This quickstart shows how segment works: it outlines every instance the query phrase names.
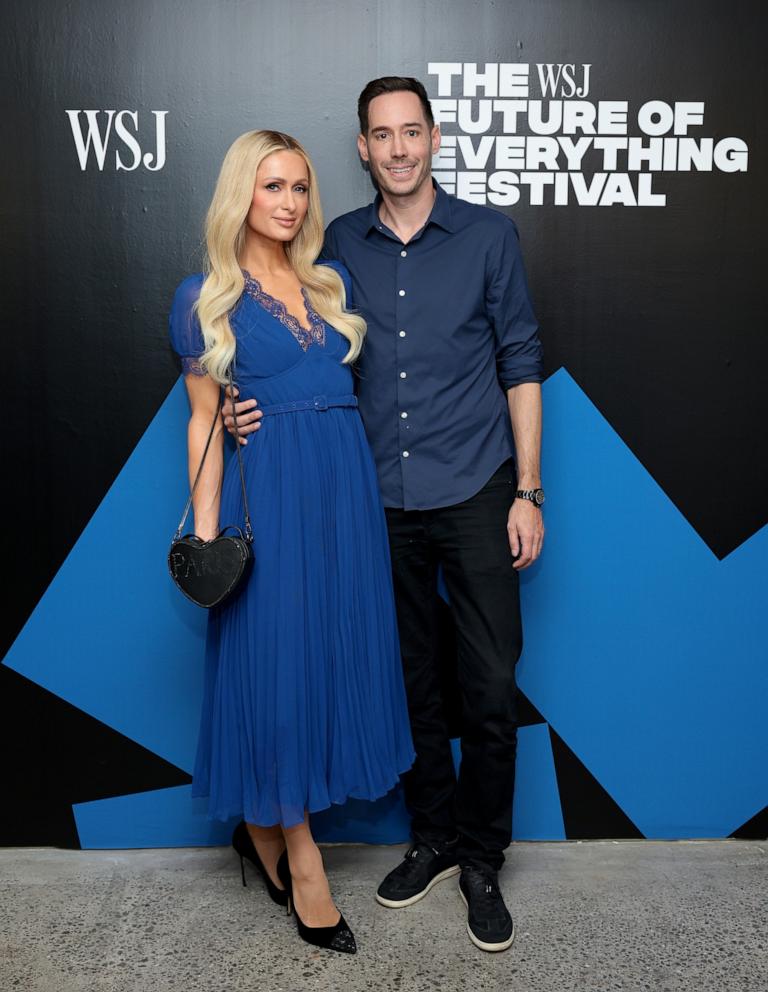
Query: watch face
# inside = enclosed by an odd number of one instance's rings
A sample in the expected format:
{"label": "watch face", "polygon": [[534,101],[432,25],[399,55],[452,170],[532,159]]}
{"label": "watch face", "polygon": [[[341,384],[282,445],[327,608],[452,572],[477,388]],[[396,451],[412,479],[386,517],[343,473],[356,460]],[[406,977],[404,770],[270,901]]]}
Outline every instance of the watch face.
{"label": "watch face", "polygon": [[537,505],[540,506],[544,503],[545,499],[545,495],[543,489],[538,489],[534,491],[534,498]]}

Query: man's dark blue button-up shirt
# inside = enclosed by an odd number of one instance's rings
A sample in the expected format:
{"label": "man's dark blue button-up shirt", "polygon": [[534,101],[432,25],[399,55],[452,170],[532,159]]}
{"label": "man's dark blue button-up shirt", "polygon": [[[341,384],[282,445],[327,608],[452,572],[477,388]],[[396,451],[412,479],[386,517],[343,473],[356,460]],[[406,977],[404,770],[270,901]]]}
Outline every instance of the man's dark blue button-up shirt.
{"label": "man's dark blue button-up shirt", "polygon": [[405,245],[379,218],[379,201],[335,219],[327,228],[324,256],[341,261],[352,275],[352,305],[367,321],[368,331],[358,364],[357,391],[360,410],[377,467],[384,506],[426,510],[456,504],[477,493],[500,465],[514,453],[505,390],[514,385],[542,380],[541,344],[529,297],[516,226],[504,214],[454,198],[437,186],[434,206],[426,225]]}

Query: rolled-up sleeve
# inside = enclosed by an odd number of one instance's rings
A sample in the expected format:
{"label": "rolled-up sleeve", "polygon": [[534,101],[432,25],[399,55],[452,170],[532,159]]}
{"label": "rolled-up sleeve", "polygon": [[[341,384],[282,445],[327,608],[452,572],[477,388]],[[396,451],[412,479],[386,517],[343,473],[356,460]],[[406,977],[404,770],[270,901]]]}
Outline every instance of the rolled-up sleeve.
{"label": "rolled-up sleeve", "polygon": [[509,218],[505,218],[498,237],[489,249],[486,274],[486,309],[494,327],[497,371],[500,383],[505,390],[525,382],[541,382],[543,378],[542,346],[539,335],[539,326],[532,308],[516,226]]}

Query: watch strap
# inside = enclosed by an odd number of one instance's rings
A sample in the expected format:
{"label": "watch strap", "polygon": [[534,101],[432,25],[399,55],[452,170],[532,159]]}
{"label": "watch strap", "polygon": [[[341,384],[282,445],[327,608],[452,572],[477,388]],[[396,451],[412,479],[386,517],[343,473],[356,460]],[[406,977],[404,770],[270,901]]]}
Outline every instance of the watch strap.
{"label": "watch strap", "polygon": [[545,499],[543,489],[537,488],[539,489],[523,490],[517,490],[514,497],[527,500],[533,503],[536,507],[541,507]]}

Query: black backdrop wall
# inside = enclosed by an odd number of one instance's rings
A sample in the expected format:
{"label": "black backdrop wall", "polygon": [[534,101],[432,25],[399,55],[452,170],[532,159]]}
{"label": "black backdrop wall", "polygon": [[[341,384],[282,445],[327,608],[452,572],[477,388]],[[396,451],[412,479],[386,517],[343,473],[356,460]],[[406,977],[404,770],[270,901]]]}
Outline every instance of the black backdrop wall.
{"label": "black backdrop wall", "polygon": [[[464,189],[487,198],[492,172],[567,172],[561,150],[556,171],[544,165],[496,167],[495,146],[486,165],[470,166],[482,134],[467,125],[494,96],[493,65],[515,63],[530,66],[528,98],[544,98],[536,64],[574,64],[579,84],[590,65],[586,102],[627,101],[627,135],[650,139],[637,124],[637,112],[649,101],[703,105],[696,124],[663,136],[742,140],[723,168],[649,171],[654,196],[667,198],[663,206],[630,206],[625,186],[611,205],[580,206],[572,183],[567,205],[556,205],[554,177],[542,188],[543,204],[520,179],[520,202],[505,207],[519,224],[550,374],[564,366],[717,559],[724,559],[760,530],[768,517],[768,479],[763,458],[767,408],[764,286],[766,255],[764,10],[748,2],[492,2],[481,0],[448,6],[435,0],[389,0],[362,5],[351,0],[283,3],[177,0],[56,4],[11,0],[2,11],[2,290],[7,331],[2,363],[5,560],[3,650],[7,652],[178,377],[166,340],[166,312],[178,279],[199,268],[201,221],[223,153],[235,136],[251,127],[275,127],[295,134],[308,147],[318,168],[327,220],[370,199],[371,187],[354,154],[356,96],[367,79],[386,73],[416,74],[437,98],[447,137],[471,134],[473,146],[461,145],[455,166],[449,153],[434,165],[449,185],[455,172],[483,173]],[[28,740],[36,719],[34,699],[17,706],[18,683],[5,682],[5,729],[13,741]],[[588,178],[611,171],[603,151],[590,147],[576,171]],[[637,521],[638,553],[665,559],[652,527]],[[614,511],[597,492],[581,528],[588,533]],[[97,144],[86,149],[89,110],[102,138],[112,120],[101,165]],[[476,86],[460,66],[492,67],[484,86]],[[489,136],[509,134],[496,110]],[[637,196],[639,174],[619,163]],[[465,117],[453,122],[453,101],[465,101]],[[518,134],[534,134],[523,115]],[[590,478],[573,478],[573,486],[590,487]]]}

